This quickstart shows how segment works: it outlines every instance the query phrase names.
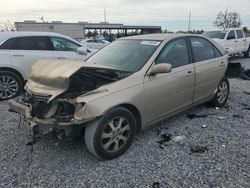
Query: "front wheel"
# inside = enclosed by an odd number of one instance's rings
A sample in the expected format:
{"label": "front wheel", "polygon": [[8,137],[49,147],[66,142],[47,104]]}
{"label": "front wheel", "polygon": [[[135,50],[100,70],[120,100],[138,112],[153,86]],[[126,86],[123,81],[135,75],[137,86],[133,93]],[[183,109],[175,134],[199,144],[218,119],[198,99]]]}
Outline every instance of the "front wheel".
{"label": "front wheel", "polygon": [[123,154],[128,148],[131,144],[135,134],[136,128],[136,122],[134,117],[132,113],[128,110],[122,107],[118,107],[111,110],[106,113],[100,118],[94,121],[86,127],[85,134],[85,143],[89,151],[97,157],[97,158],[107,160],[113,159]]}
{"label": "front wheel", "polygon": [[23,84],[22,80],[19,76],[14,73],[13,72],[0,70],[0,101],[5,100],[7,100],[15,97],[19,95],[21,92],[23,88]]}
{"label": "front wheel", "polygon": [[217,91],[212,101],[211,100],[212,105],[216,107],[220,107],[225,106],[226,102],[227,102],[230,88],[230,85],[228,79],[225,77],[224,77],[219,84],[217,88]]}

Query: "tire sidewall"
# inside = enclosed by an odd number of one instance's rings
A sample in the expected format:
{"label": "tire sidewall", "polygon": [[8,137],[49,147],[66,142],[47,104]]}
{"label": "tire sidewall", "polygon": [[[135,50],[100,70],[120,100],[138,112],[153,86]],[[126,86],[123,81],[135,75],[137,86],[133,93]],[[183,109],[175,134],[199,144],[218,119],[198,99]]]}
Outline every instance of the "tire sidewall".
{"label": "tire sidewall", "polygon": [[23,82],[20,77],[16,74],[10,71],[0,70],[0,76],[3,76],[4,75],[12,77],[16,81],[18,85],[18,89],[15,95],[9,98],[4,99],[0,98],[0,101],[6,100],[16,97],[20,94],[23,89],[24,84],[23,83]]}
{"label": "tire sidewall", "polygon": [[[131,112],[123,108],[118,108],[108,112],[103,116],[96,122],[98,124],[97,127],[96,131],[94,135],[94,148],[97,155],[104,159],[105,159],[109,160],[117,157],[123,154],[128,148],[131,144],[135,134],[136,126],[136,122]],[[129,123],[130,127],[130,136],[126,144],[122,149],[117,152],[113,153],[106,152],[102,147],[101,138],[104,128],[109,121],[115,117],[122,117],[126,118]]]}
{"label": "tire sidewall", "polygon": [[224,106],[227,102],[228,96],[229,96],[230,86],[228,79],[224,77],[220,82],[217,88],[219,91],[219,87],[224,81],[227,85],[227,95],[225,101],[221,103],[218,101],[218,91],[216,92],[215,101],[215,106],[220,107]]}
{"label": "tire sidewall", "polygon": [[249,58],[250,54],[250,45],[248,49],[244,54],[244,57],[247,58]]}

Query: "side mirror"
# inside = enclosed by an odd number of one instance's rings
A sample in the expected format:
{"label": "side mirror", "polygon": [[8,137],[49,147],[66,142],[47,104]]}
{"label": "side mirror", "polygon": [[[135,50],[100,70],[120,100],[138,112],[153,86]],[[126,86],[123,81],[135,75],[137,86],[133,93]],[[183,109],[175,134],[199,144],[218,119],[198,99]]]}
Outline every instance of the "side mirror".
{"label": "side mirror", "polygon": [[154,65],[153,66],[149,74],[150,75],[154,75],[162,73],[170,73],[172,70],[172,65],[168,63],[163,63]]}
{"label": "side mirror", "polygon": [[227,49],[224,50],[224,55],[229,55],[230,51]]}
{"label": "side mirror", "polygon": [[81,47],[77,48],[77,53],[81,54],[82,55],[87,55],[87,48],[85,47]]}

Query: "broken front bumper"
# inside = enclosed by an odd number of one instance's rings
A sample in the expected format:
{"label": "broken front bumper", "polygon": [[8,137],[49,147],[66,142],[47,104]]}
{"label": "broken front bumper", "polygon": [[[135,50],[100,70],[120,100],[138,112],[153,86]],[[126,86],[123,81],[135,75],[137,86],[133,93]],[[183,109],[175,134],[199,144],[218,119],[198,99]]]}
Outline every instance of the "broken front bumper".
{"label": "broken front bumper", "polygon": [[91,120],[87,120],[79,121],[73,118],[72,118],[70,122],[60,122],[54,118],[46,119],[40,119],[36,117],[32,117],[32,107],[28,105],[30,104],[14,101],[16,100],[11,100],[7,103],[9,103],[9,111],[15,112],[19,114],[24,116],[26,122],[30,125],[33,137],[40,137],[47,134],[56,128],[57,129],[64,129],[69,128],[69,126],[77,125],[86,123],[87,122]]}

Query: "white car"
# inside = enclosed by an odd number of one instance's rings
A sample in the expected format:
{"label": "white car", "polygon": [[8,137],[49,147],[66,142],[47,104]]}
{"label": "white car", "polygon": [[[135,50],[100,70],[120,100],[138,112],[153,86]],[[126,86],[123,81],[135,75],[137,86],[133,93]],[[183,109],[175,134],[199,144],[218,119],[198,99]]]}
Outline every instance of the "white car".
{"label": "white car", "polygon": [[93,53],[93,50],[89,49],[82,44],[66,36],[54,33],[48,32],[0,32],[0,100],[4,100],[12,98],[18,95],[22,90],[24,85],[30,74],[31,70],[31,66],[39,60],[44,59],[61,59],[80,60],[84,60]]}
{"label": "white car", "polygon": [[110,44],[110,42],[106,40],[102,39],[84,39],[86,40],[82,40],[81,43],[85,44],[87,47],[95,49],[100,49],[104,47],[109,44]]}
{"label": "white car", "polygon": [[242,29],[227,29],[225,30],[220,30],[212,31],[208,31],[203,34],[204,35],[207,37],[214,39],[214,40],[228,51],[230,55],[240,54],[244,53],[244,57],[249,57],[250,51],[250,38],[245,36],[245,34]]}

